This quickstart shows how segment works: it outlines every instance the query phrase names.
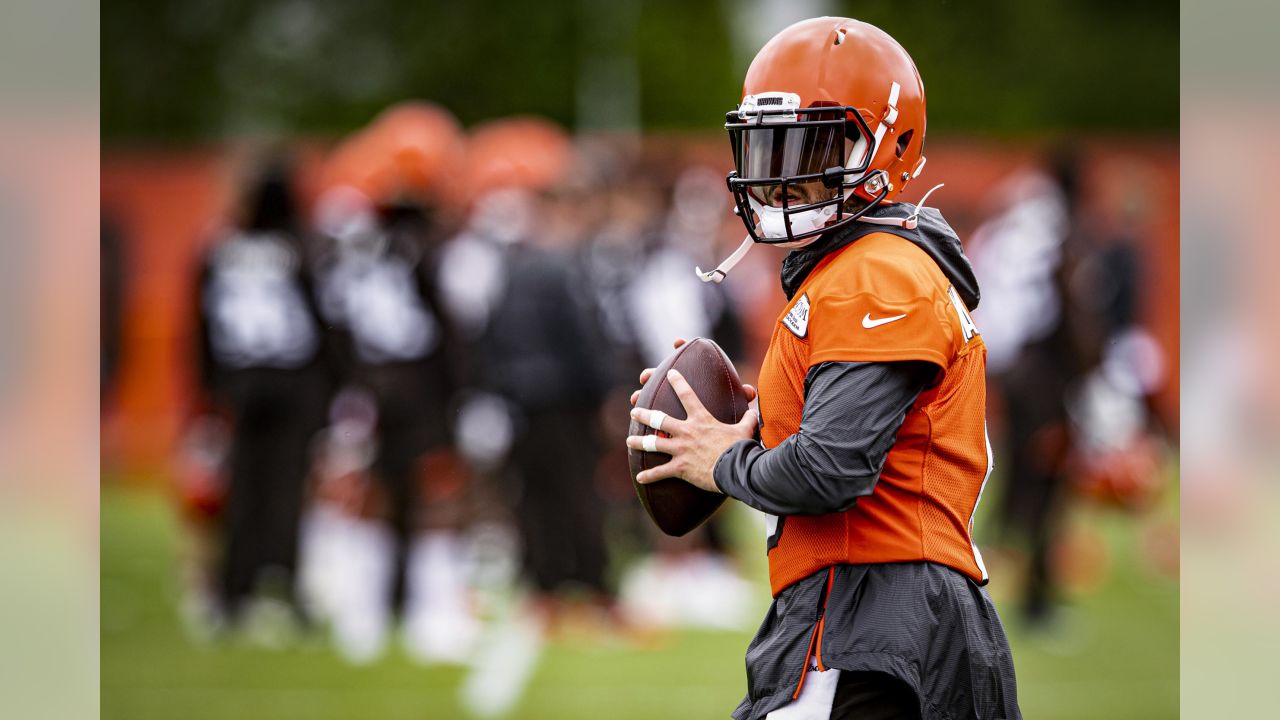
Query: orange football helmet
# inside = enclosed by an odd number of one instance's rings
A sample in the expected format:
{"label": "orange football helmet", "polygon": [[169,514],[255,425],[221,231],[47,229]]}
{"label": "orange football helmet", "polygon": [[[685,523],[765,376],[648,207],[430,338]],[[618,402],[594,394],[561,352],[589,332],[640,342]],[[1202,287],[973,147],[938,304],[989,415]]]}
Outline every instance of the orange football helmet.
{"label": "orange football helmet", "polygon": [[354,188],[376,203],[386,203],[405,197],[433,199],[449,190],[450,174],[458,163],[462,140],[462,131],[456,119],[446,110],[434,104],[418,101],[406,101],[386,109],[369,125],[345,140],[330,153],[320,181],[321,192],[344,185]]}
{"label": "orange football helmet", "polygon": [[799,22],[778,33],[760,50],[747,71],[741,104],[725,116],[736,166],[727,181],[751,240],[793,248],[809,244],[823,233],[858,220],[878,204],[892,201],[923,170],[926,118],[923,82],[910,56],[892,37],[870,24],[846,18],[824,17]]}
{"label": "orange football helmet", "polygon": [[550,121],[535,116],[516,116],[489,121],[474,128],[466,145],[466,163],[459,183],[471,201],[492,191],[513,188],[537,192],[548,190],[564,179],[573,162],[573,144],[567,132]]}

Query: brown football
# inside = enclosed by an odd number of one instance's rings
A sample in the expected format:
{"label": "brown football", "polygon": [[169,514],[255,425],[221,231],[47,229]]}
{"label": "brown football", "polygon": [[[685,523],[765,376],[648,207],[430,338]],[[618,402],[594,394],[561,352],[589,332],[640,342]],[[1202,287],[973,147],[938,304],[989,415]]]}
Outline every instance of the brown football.
{"label": "brown football", "polygon": [[[709,412],[723,423],[737,423],[750,407],[741,382],[732,363],[717,344],[707,338],[695,338],[678,348],[660,364],[640,392],[636,407],[659,410],[679,420],[688,417],[681,402],[667,380],[667,371],[673,368],[682,374]],[[634,482],[639,471],[663,465],[671,458],[666,454],[629,450],[628,457],[633,484],[644,508],[657,526],[667,535],[682,536],[706,521],[725,500],[725,495],[702,490],[678,478],[668,478],[644,485]],[[659,432],[632,419],[629,435],[644,435]]]}

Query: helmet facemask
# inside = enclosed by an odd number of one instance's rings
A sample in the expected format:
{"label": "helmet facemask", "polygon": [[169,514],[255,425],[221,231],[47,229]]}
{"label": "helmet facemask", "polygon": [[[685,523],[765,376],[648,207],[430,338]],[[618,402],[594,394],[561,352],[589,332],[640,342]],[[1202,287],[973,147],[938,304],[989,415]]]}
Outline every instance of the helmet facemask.
{"label": "helmet facemask", "polygon": [[[735,199],[735,212],[741,217],[752,241],[784,247],[801,247],[814,241],[820,234],[855,221],[876,206],[888,193],[887,179],[880,170],[868,171],[878,143],[856,107],[830,105],[800,108],[798,94],[774,92],[747,96],[739,107],[725,116],[736,168],[728,177],[728,186]],[[854,194],[861,187],[866,198]]]}

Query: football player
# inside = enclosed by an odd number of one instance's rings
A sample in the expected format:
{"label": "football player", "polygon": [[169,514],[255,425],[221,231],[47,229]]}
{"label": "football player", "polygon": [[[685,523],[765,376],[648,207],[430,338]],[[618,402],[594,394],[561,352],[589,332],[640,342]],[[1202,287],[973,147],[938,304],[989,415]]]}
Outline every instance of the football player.
{"label": "football player", "polygon": [[[250,193],[244,219],[221,235],[204,258],[197,285],[198,358],[201,387],[208,404],[228,414],[232,427],[227,460],[228,485],[224,511],[221,586],[222,612],[229,623],[245,623],[252,631],[259,616],[269,620],[268,628],[289,626],[271,619],[283,616],[274,610],[282,599],[299,621],[305,620],[297,601],[294,579],[299,555],[298,538],[311,440],[323,423],[325,406],[334,381],[328,350],[314,298],[295,204],[291,169],[282,165],[270,167]],[[262,589],[281,597],[263,597]]]}
{"label": "football player", "polygon": [[458,423],[463,451],[478,467],[488,464],[510,505],[521,545],[523,575],[532,589],[535,614],[548,621],[563,615],[565,591],[581,590],[593,610],[607,608],[612,601],[606,577],[607,557],[601,502],[592,479],[597,456],[597,415],[606,387],[595,355],[591,321],[575,291],[577,280],[561,223],[553,219],[560,211],[550,193],[564,179],[574,155],[568,136],[558,127],[536,118],[512,118],[493,121],[471,133],[465,185],[472,195],[467,224],[446,248],[439,270],[444,301],[466,341],[473,393],[463,406]]}
{"label": "football player", "polygon": [[747,652],[748,691],[734,718],[1019,718],[1013,662],[1001,622],[985,589],[988,576],[972,536],[973,515],[992,466],[985,425],[985,346],[969,314],[979,300],[977,283],[954,232],[937,211],[897,200],[925,168],[925,102],[921,78],[907,52],[885,32],[853,19],[824,17],[794,24],[765,44],[748,69],[741,104],[726,117],[736,168],[727,181],[749,236],[728,261],[702,277],[717,283],[755,242],[791,249],[781,265],[781,283],[789,301],[778,318],[759,376],[759,429],[753,412],[735,426],[716,422],[678,372],[668,378],[689,412],[686,421],[638,408],[632,416],[665,434],[655,442],[629,437],[627,446],[672,455],[669,464],[640,473],[640,483],[676,476],[708,491],[722,492],[766,513],[773,604]]}

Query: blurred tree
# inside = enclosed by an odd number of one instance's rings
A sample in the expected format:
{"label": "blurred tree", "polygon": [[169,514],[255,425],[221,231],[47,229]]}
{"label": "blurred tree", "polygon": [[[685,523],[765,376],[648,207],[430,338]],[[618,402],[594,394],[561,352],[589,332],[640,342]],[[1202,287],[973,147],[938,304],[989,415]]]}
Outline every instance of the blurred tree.
{"label": "blurred tree", "polygon": [[[645,128],[715,129],[737,99],[744,67],[734,54],[734,28],[742,32],[741,16],[773,0],[631,0],[622,4],[573,0],[450,2],[441,0],[196,0],[106,0],[102,17],[102,126],[105,139],[150,138],[189,139],[230,134],[285,132],[342,133],[362,125],[388,104],[409,97],[428,98],[450,107],[465,123],[516,113],[538,113],[571,126],[629,126],[637,116]],[[1117,3],[1100,0],[989,0],[981,5],[933,0],[842,0],[828,3],[832,9],[879,25],[899,39],[914,56],[926,81],[935,131],[1004,134],[1056,130],[1170,131],[1177,128],[1179,20],[1176,4],[1154,0]],[[598,96],[622,106],[615,114],[581,107]],[[609,82],[630,84],[610,94]],[[616,22],[601,14],[620,13]]]}
{"label": "blurred tree", "polygon": [[980,4],[926,0],[844,0],[841,5],[844,14],[875,24],[897,38],[912,55],[924,79],[932,127],[951,132],[1012,133],[1051,130],[1174,130],[1178,127],[1179,73],[1179,18],[1177,4],[1163,0],[1136,0],[1119,4],[1102,0],[988,0]]}

